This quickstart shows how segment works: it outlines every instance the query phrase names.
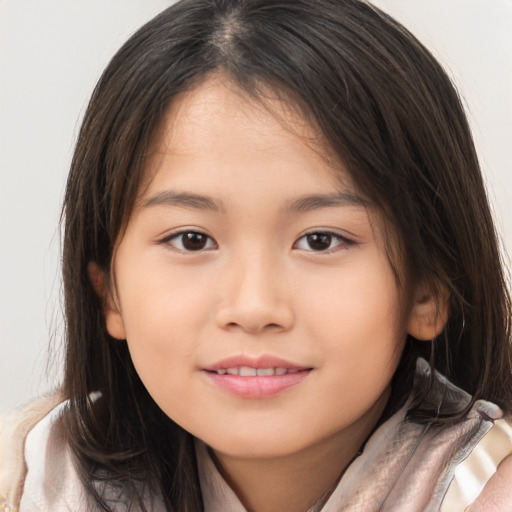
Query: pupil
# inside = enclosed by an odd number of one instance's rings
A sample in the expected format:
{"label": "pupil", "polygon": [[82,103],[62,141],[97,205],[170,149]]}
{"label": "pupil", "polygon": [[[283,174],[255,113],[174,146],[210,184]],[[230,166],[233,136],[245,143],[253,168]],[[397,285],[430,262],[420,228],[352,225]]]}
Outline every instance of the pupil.
{"label": "pupil", "polygon": [[307,240],[310,247],[314,250],[319,251],[328,249],[331,243],[331,235],[323,233],[315,233],[307,236]]}
{"label": "pupil", "polygon": [[206,244],[206,236],[200,233],[192,232],[183,234],[183,246],[188,250],[199,250],[203,249]]}

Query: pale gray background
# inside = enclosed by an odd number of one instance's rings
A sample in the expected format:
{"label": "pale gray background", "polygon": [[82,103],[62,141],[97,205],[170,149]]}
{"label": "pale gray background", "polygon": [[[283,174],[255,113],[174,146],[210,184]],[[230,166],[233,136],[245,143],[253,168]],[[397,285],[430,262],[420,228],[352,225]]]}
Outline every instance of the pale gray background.
{"label": "pale gray background", "polygon": [[[58,382],[60,365],[56,349],[57,362],[46,372],[49,341],[52,337],[57,348],[62,335],[62,321],[60,315],[59,239],[57,226],[65,178],[81,117],[94,84],[113,53],[138,26],[172,2],[165,0],[0,0],[0,412],[43,392]],[[511,253],[512,246],[512,0],[375,0],[376,4],[393,14],[417,35],[445,65],[464,95],[500,231]]]}

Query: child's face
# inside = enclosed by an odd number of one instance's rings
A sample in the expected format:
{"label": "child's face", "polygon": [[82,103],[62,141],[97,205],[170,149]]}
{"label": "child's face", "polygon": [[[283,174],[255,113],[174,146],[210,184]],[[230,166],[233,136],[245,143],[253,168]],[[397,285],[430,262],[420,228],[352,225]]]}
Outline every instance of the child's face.
{"label": "child's face", "polygon": [[[400,359],[405,335],[401,298],[386,252],[380,225],[357,193],[342,165],[337,163],[337,181],[326,159],[306,140],[315,134],[298,115],[284,109],[278,101],[269,100],[275,116],[228,84],[213,79],[177,99],[168,113],[156,151],[147,167],[147,179],[114,258],[115,293],[107,308],[107,326],[113,337],[126,338],[135,367],[152,397],[169,417],[221,453],[244,457],[269,457],[296,453],[322,444],[361,443],[377,421],[388,398],[390,381]],[[240,371],[264,374],[257,376],[232,375]]]}

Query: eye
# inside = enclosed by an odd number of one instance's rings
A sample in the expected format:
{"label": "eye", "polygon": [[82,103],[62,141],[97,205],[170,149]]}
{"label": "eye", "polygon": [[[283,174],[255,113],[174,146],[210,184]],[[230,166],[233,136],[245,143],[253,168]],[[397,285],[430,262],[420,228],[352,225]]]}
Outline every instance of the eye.
{"label": "eye", "polygon": [[313,232],[305,235],[298,239],[294,245],[294,248],[302,250],[320,252],[327,252],[340,246],[346,246],[352,243],[351,241],[337,234],[329,232]]}
{"label": "eye", "polygon": [[181,251],[189,252],[207,250],[216,248],[216,244],[212,238],[205,234],[197,231],[185,231],[176,233],[169,236],[162,240],[162,243],[168,244]]}

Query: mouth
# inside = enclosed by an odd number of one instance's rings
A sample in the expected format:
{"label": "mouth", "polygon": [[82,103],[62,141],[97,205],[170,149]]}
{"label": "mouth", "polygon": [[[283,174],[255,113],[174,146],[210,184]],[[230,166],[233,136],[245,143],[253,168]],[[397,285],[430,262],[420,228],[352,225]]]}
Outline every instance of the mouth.
{"label": "mouth", "polygon": [[258,368],[243,366],[237,367],[220,368],[211,371],[220,375],[234,375],[244,377],[278,376],[297,373],[304,370],[290,368],[280,367]]}
{"label": "mouth", "polygon": [[259,399],[271,397],[279,394],[289,388],[301,384],[314,368],[294,364],[273,356],[262,356],[258,358],[252,358],[245,356],[236,356],[219,362],[204,369],[205,374],[213,385],[228,393],[242,398]]}

